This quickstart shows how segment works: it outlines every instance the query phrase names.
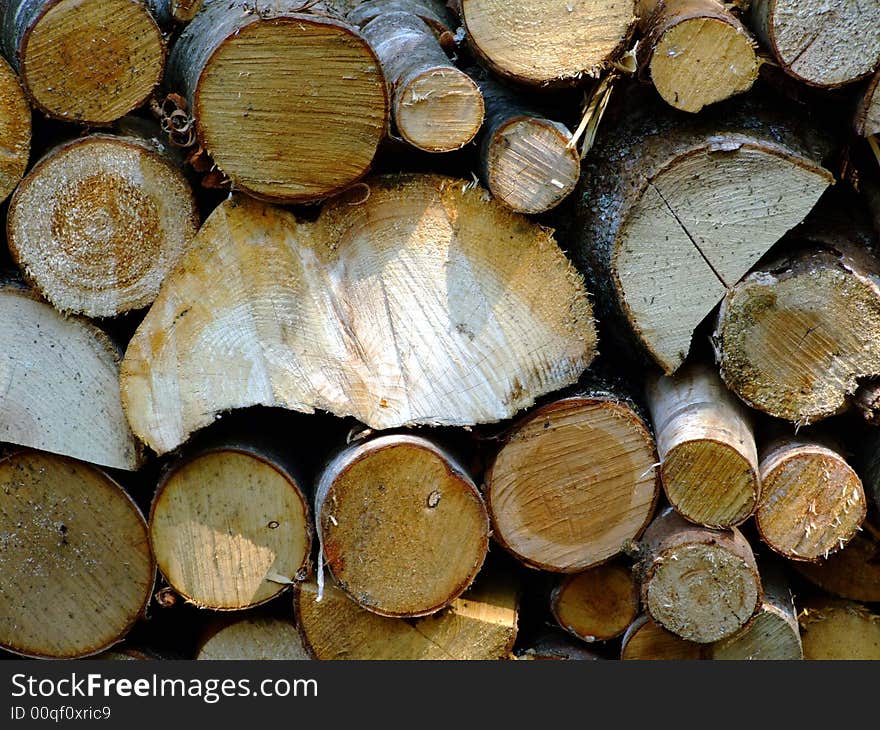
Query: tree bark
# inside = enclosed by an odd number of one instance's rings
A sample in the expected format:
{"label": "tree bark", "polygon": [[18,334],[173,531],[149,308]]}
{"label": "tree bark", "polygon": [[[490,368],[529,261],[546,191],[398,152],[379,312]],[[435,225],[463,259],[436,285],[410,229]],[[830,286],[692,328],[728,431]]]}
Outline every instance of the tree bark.
{"label": "tree bark", "polygon": [[201,9],[203,4],[203,0],[145,0],[154,17],[161,26],[166,28],[174,24],[181,24],[191,21]]}
{"label": "tree bark", "polygon": [[636,619],[627,630],[622,641],[621,660],[679,660],[699,660],[704,658],[705,646],[679,637],[655,623],[648,615],[644,614]]}
{"label": "tree bark", "polygon": [[484,113],[484,103],[479,89],[472,79],[451,63],[428,25],[413,13],[395,11],[382,14],[363,26],[362,33],[377,55],[392,92],[392,111],[397,130],[408,143],[421,150],[438,153],[456,150],[473,140],[482,125]]}
{"label": "tree bark", "polygon": [[0,571],[4,578],[0,593],[0,646],[23,656],[50,658],[74,658],[96,654],[121,641],[135,622],[142,617],[152,593],[155,575],[144,519],[132,500],[112,478],[90,465],[67,458],[33,451],[20,451],[0,461],[0,493],[4,494],[0,520]]}
{"label": "tree bark", "polygon": [[350,186],[365,175],[388,126],[388,102],[386,86],[375,52],[355,29],[317,5],[308,13],[292,12],[304,5],[300,0],[285,0],[255,13],[245,0],[206,0],[204,8],[185,28],[170,54],[167,81],[168,88],[186,98],[200,144],[236,188],[260,198],[282,202],[302,202],[327,197]]}
{"label": "tree bark", "polygon": [[162,78],[165,62],[165,44],[161,31],[144,3],[126,0],[10,0],[3,3],[0,21],[0,46],[6,58],[20,74],[27,95],[38,110],[56,119],[92,125],[107,125],[145,102]]}
{"label": "tree bark", "polygon": [[318,479],[315,498],[316,521],[323,556],[339,587],[363,608],[385,616],[421,616],[435,613],[458,597],[472,583],[482,565],[488,549],[489,521],[485,503],[469,475],[450,453],[427,439],[406,435],[387,435],[351,445],[334,456]]}
{"label": "tree bark", "polygon": [[674,376],[648,377],[647,398],[657,439],[661,479],[669,503],[689,521],[715,528],[730,527],[744,522],[756,509],[760,494],[757,451],[749,412],[728,391],[714,370],[702,365],[684,367]]}
{"label": "tree bark", "polygon": [[[310,412],[315,408],[354,417],[377,430],[412,424],[470,425],[507,419],[542,395],[575,382],[594,357],[596,341],[591,307],[582,281],[546,230],[510,212],[462,182],[435,176],[404,175],[374,179],[352,200],[340,198],[326,206],[316,222],[299,222],[288,212],[238,196],[223,203],[210,216],[129,344],[121,378],[122,393],[134,429],[159,454],[173,449],[220,412],[260,404]],[[230,328],[237,333],[233,339],[211,335]]]}
{"label": "tree bark", "polygon": [[264,660],[306,660],[310,658],[292,621],[266,616],[250,616],[216,626],[202,641],[195,659],[212,661],[221,660],[247,661]]}
{"label": "tree bark", "polygon": [[873,135],[880,135],[880,69],[876,74],[870,79],[865,90],[860,98],[854,120],[854,127],[857,134],[866,137]]}
{"label": "tree bark", "polygon": [[388,13],[399,11],[410,13],[420,18],[430,27],[438,37],[445,33],[450,33],[454,32],[458,24],[451,12],[446,6],[442,0],[367,0],[358,4],[347,14],[346,19],[355,26],[362,27],[374,19]]}
{"label": "tree bark", "polygon": [[580,643],[563,633],[549,630],[540,634],[528,644],[526,648],[517,651],[516,659],[521,660],[580,661],[593,661],[602,660],[603,658]]}

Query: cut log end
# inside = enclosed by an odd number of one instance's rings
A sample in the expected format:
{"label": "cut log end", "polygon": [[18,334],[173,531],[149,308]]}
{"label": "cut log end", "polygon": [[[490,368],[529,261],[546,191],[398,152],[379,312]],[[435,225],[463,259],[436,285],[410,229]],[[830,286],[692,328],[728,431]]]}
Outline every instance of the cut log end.
{"label": "cut log end", "polygon": [[574,190],[580,176],[580,160],[576,147],[567,145],[571,136],[562,125],[540,117],[521,116],[513,118],[497,128],[487,142],[486,181],[493,195],[515,211],[532,214],[544,212],[556,206]]}
{"label": "cut log end", "polygon": [[199,606],[220,610],[242,609],[268,601],[296,581],[308,575],[312,532],[308,507],[298,485],[288,473],[256,452],[223,448],[200,454],[173,468],[161,483],[154,500],[150,517],[150,536],[159,569],[172,587],[189,601]]}
{"label": "cut log end", "polygon": [[880,135],[880,69],[869,82],[860,100],[854,120],[856,133],[866,137],[873,135]]}
{"label": "cut log end", "polygon": [[829,599],[818,599],[809,604],[799,617],[802,633],[804,658],[808,660],[880,660],[880,616],[858,603]]}
{"label": "cut log end", "polygon": [[0,59],[0,141],[0,197],[0,201],[4,200],[16,187],[24,174],[27,167],[30,151],[32,125],[30,107],[17,76],[5,60]]}
{"label": "cut log end", "polygon": [[43,11],[25,34],[18,50],[21,76],[26,89],[38,109],[58,119],[94,124],[109,124],[142,104],[161,80],[165,61],[165,46],[161,31],[144,3],[127,0],[62,0],[46,4]]}
{"label": "cut log end", "polygon": [[639,609],[638,594],[632,571],[623,564],[609,564],[596,567],[582,573],[564,578],[552,593],[551,600],[551,609],[559,625],[570,633],[587,642],[604,641],[620,636],[637,617]]}
{"label": "cut log end", "polygon": [[417,616],[433,613],[459,596],[472,582],[483,563],[488,548],[489,524],[487,512],[477,488],[448,454],[424,439],[402,436],[386,436],[349,449],[333,459],[319,482],[316,499],[316,512],[326,564],[341,587],[360,605],[384,616]]}
{"label": "cut log end", "polygon": [[198,214],[191,190],[181,172],[147,145],[127,138],[95,134],[60,146],[35,166],[17,190],[10,204],[7,226],[9,246],[15,260],[38,289],[61,311],[81,313],[94,317],[106,317],[147,306],[153,301],[166,275],[177,262],[197,232]]}
{"label": "cut log end", "polygon": [[531,567],[559,572],[579,572],[619,554],[627,540],[637,537],[651,518],[659,489],[653,438],[644,423],[628,403],[610,398],[571,397],[537,409],[517,426],[486,476],[486,492],[496,540]]}
{"label": "cut log end", "polygon": [[803,649],[797,621],[792,611],[786,611],[775,605],[764,603],[755,618],[743,631],[731,638],[714,644],[710,649],[711,659],[740,661],[745,660],[790,661],[803,659]]}
{"label": "cut log end", "polygon": [[199,138],[220,169],[238,188],[262,198],[284,202],[296,202],[329,196],[361,178],[368,170],[387,127],[389,109],[385,82],[376,56],[363,38],[351,28],[332,19],[306,15],[292,15],[252,21],[222,41],[202,70],[192,97]]}
{"label": "cut log end", "polygon": [[154,583],[155,570],[149,548],[146,525],[136,506],[120,487],[103,473],[84,463],[44,453],[22,451],[0,461],[0,493],[3,497],[3,508],[0,512],[0,571],[4,575],[0,601],[0,645],[21,655],[54,658],[71,658],[96,654],[121,640],[146,608]]}
{"label": "cut log end", "polygon": [[309,655],[296,628],[292,622],[270,617],[253,616],[236,621],[220,628],[208,637],[202,644],[196,656],[196,660],[309,660]]}
{"label": "cut log end", "polygon": [[622,641],[621,660],[643,661],[648,660],[699,660],[703,658],[703,646],[697,643],[685,640],[668,631],[655,623],[646,615],[641,615],[627,630]]}

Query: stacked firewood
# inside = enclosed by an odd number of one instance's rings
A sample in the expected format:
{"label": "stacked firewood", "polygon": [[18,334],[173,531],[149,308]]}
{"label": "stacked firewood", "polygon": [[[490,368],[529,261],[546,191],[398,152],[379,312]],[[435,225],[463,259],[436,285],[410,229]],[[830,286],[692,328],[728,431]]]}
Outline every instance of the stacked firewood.
{"label": "stacked firewood", "polygon": [[0,648],[30,657],[346,659],[729,659],[880,658],[880,31],[880,3],[815,0],[365,0],[1,0],[0,10],[0,175],[9,255],[0,295]]}

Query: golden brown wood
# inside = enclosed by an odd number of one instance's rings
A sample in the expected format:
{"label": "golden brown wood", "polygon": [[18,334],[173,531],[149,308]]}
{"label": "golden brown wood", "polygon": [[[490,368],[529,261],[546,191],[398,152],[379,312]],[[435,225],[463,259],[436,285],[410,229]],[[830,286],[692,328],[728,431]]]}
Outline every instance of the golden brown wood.
{"label": "golden brown wood", "polygon": [[0,58],[0,201],[5,200],[18,184],[24,174],[27,167],[31,143],[31,110],[17,75],[5,61]]}
{"label": "golden brown wood", "polygon": [[880,616],[859,603],[827,598],[810,601],[799,616],[803,640],[804,658],[808,660],[880,660]]}
{"label": "golden brown wood", "polygon": [[415,423],[469,425],[506,419],[541,395],[574,382],[594,358],[596,339],[590,304],[582,281],[546,230],[486,199],[484,191],[469,189],[465,182],[434,176],[404,175],[370,180],[368,192],[327,204],[315,223],[298,222],[291,213],[238,196],[223,203],[210,216],[129,344],[120,381],[132,427],[160,454],[176,447],[193,431],[212,422],[216,413],[259,403],[309,412],[315,407],[340,415],[350,414],[376,429]]}
{"label": "golden brown wood", "polygon": [[648,615],[643,614],[634,621],[628,629],[623,638],[621,651],[621,660],[696,660],[703,659],[704,645],[683,639],[653,622]]}
{"label": "golden brown wood", "polygon": [[52,150],[32,168],[11,199],[7,221],[7,237],[11,253],[29,281],[60,311],[86,314],[92,317],[108,317],[151,304],[167,274],[176,264],[194,238],[198,225],[198,211],[190,188],[180,169],[153,143],[133,137],[97,134],[69,141]]}
{"label": "golden brown wood", "polygon": [[19,654],[36,657],[71,658],[96,654],[121,640],[144,612],[153,589],[155,570],[148,543],[146,523],[134,503],[119,485],[95,467],[63,457],[32,451],[21,451],[0,461],[0,601],[0,646]]}
{"label": "golden brown wood", "polygon": [[158,487],[150,512],[150,539],[159,569],[170,585],[188,601],[196,605],[217,610],[236,610],[250,607],[270,600],[295,582],[309,576],[312,530],[308,506],[298,481],[276,456],[259,448],[245,445],[221,445],[189,456],[169,469]]}
{"label": "golden brown wood", "polygon": [[654,442],[649,430],[631,404],[616,393],[599,392],[557,400],[528,414],[512,430],[485,477],[485,491],[496,540],[528,566],[558,572],[578,572],[605,561],[621,552],[625,542],[639,535],[652,516],[659,490]]}
{"label": "golden brown wood", "polygon": [[302,643],[302,639],[292,621],[264,616],[250,616],[226,624],[215,629],[202,643],[195,658],[199,660],[288,660],[306,660],[310,658]]}
{"label": "golden brown wood", "polygon": [[323,558],[339,586],[362,607],[384,616],[418,616],[433,613],[457,598],[474,580],[488,551],[489,520],[482,497],[463,467],[446,451],[426,439],[407,435],[387,435],[349,446],[332,458],[317,481],[315,501],[316,520]]}

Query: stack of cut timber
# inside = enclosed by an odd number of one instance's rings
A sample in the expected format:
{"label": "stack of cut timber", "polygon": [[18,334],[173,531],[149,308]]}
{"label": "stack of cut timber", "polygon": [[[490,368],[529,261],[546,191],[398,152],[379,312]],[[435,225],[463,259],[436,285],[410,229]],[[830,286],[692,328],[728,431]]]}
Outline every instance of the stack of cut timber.
{"label": "stack of cut timber", "polygon": [[8,251],[0,283],[0,650],[38,658],[597,660],[880,659],[880,3],[813,0],[317,0],[0,0],[0,194]]}

